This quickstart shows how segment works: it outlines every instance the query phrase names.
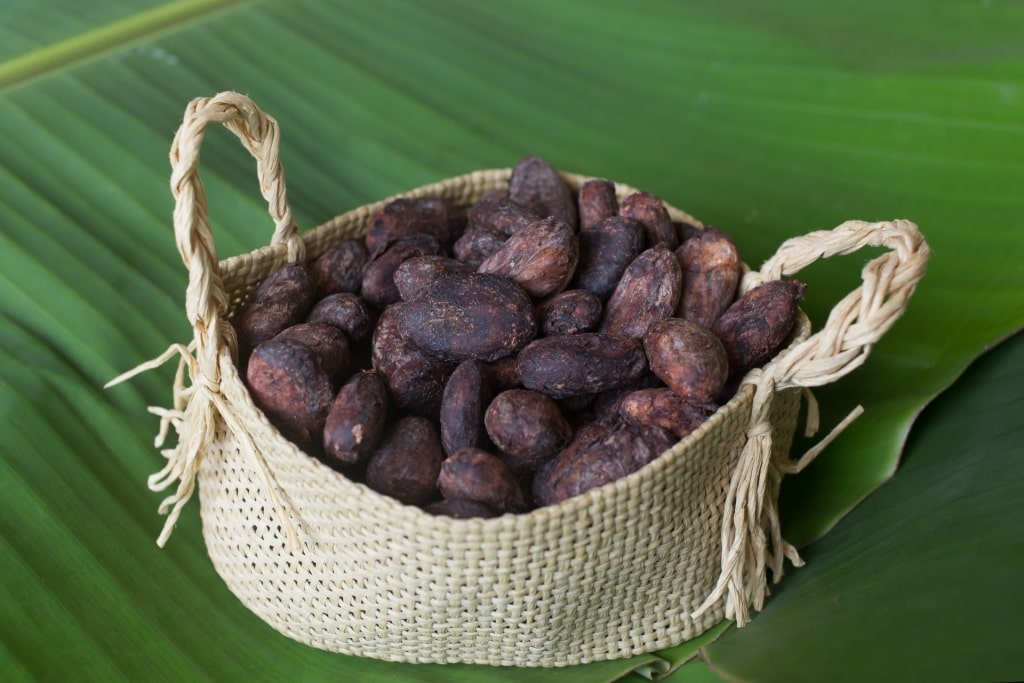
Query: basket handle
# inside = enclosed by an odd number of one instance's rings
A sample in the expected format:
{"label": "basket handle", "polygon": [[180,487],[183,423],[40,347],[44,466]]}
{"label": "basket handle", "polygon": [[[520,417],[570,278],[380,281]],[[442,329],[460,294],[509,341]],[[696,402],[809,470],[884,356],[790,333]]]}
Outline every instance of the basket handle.
{"label": "basket handle", "polygon": [[206,195],[198,171],[199,153],[207,125],[218,122],[233,132],[256,160],[260,190],[275,224],[271,245],[286,245],[289,261],[304,258],[304,246],[287,200],[284,174],[279,159],[279,128],[276,120],[262,111],[246,96],[229,91],[191,100],[170,148],[171,175],[170,184],[175,203],[173,222],[177,247],[189,274],[186,296],[186,314],[195,331],[197,359],[204,375],[211,379],[218,377],[217,352],[220,339],[235,339],[229,324],[221,320],[230,304],[221,279],[216,249],[209,221]]}
{"label": "basket handle", "polygon": [[[787,454],[773,454],[772,404],[776,392],[797,387],[805,389],[834,382],[864,363],[871,348],[904,312],[915,287],[924,274],[931,251],[915,224],[904,219],[887,222],[848,221],[830,231],[817,231],[785,241],[760,270],[745,274],[741,289],[746,292],[765,281],[792,275],[819,259],[850,253],[867,246],[887,247],[889,251],[867,263],[862,270],[862,284],[836,304],[822,329],[779,355],[762,368],[751,372],[743,381],[755,387],[745,441],[728,488],[723,511],[721,573],[711,593],[692,615],[695,619],[726,597],[725,614],[741,627],[748,621],[750,605],[760,611],[767,592],[767,568],[771,568],[775,582],[782,578],[784,557],[798,567],[803,563],[796,549],[782,538],[777,505],[782,476],[802,470],[859,412],[859,408],[798,461],[790,461]],[[809,426],[817,418],[809,413]]]}

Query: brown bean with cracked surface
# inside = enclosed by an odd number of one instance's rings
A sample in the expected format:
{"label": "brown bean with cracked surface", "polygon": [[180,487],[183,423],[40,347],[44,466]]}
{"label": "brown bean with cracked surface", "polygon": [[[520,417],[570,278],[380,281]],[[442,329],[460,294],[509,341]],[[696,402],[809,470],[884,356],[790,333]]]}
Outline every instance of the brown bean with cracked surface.
{"label": "brown bean with cracked surface", "polygon": [[547,218],[536,222],[524,228],[507,239],[500,248],[479,265],[478,272],[504,276],[514,281],[537,300],[565,290],[574,273],[579,259],[579,250],[576,236],[567,223],[553,218]]}
{"label": "brown bean with cracked surface", "polygon": [[446,361],[459,362],[471,358],[490,361],[513,354],[535,337],[537,329],[531,300],[525,291],[512,280],[498,275],[481,273],[458,273],[434,281],[411,300],[403,303],[396,309],[394,321],[399,332],[410,344],[424,353]]}
{"label": "brown bean with cracked surface", "polygon": [[375,318],[360,295],[347,292],[339,292],[322,297],[314,306],[307,317],[306,322],[328,324],[337,327],[352,339],[357,341],[367,338],[373,330]]}
{"label": "brown bean with cracked surface", "polygon": [[581,333],[581,334],[539,338],[525,346],[518,356],[519,379],[523,386],[557,399],[594,393],[626,385],[638,379],[648,368],[640,340],[601,333]]}
{"label": "brown bean with cracked surface", "polygon": [[441,253],[441,248],[436,239],[429,235],[418,234],[401,238],[367,263],[364,269],[361,292],[364,299],[373,306],[379,309],[402,299],[394,279],[395,272],[404,261],[414,257]]}
{"label": "brown bean with cracked surface", "polygon": [[594,294],[584,289],[573,289],[564,291],[549,298],[538,304],[535,309],[541,335],[550,336],[570,334],[592,331],[600,321],[603,308],[601,300]]}
{"label": "brown bean with cracked surface", "polygon": [[706,421],[719,407],[713,403],[699,403],[686,400],[667,387],[644,389],[631,392],[622,397],[617,409],[620,416],[627,422],[639,425],[652,425],[668,430],[678,439],[684,438]]}
{"label": "brown bean with cracked surface", "polygon": [[372,336],[371,349],[372,366],[385,377],[391,398],[398,409],[425,416],[436,416],[439,412],[444,386],[454,366],[424,353],[410,344],[399,332],[396,321],[396,314],[407,302],[389,305],[382,313]]}
{"label": "brown bean with cracked surface", "polygon": [[580,188],[577,194],[578,212],[581,232],[591,229],[604,220],[617,215],[619,209],[615,185],[612,181],[604,179],[592,179],[585,182]]}
{"label": "brown bean with cracked surface", "polygon": [[578,227],[578,220],[575,197],[559,173],[545,159],[535,156],[528,156],[519,161],[513,168],[509,182],[508,197],[513,202],[542,218],[553,217],[567,224],[574,230]]}
{"label": "brown bean with cracked surface", "polygon": [[604,317],[598,329],[605,333],[641,339],[652,323],[673,315],[679,303],[682,285],[682,273],[676,255],[664,246],[658,245],[643,252],[627,267],[605,307]]}
{"label": "brown bean with cracked surface", "polygon": [[509,200],[506,196],[502,198],[483,198],[472,206],[468,215],[467,231],[481,229],[493,231],[509,237],[542,218]]}
{"label": "brown bean with cracked surface", "polygon": [[325,250],[311,265],[311,269],[316,288],[317,297],[321,298],[339,292],[359,293],[362,282],[362,270],[369,257],[365,241],[360,238],[348,238],[342,240]]}
{"label": "brown bean with cracked surface", "polygon": [[345,467],[353,466],[365,462],[377,447],[383,434],[387,418],[387,388],[382,376],[374,370],[357,372],[340,389],[334,399],[326,418],[324,433],[324,452],[327,459]]}
{"label": "brown bean with cracked surface", "polygon": [[475,359],[469,359],[459,364],[448,379],[443,392],[440,409],[440,430],[442,445],[446,454],[450,455],[461,448],[486,446],[486,438],[484,420],[484,412],[491,399],[490,381],[483,363]]}
{"label": "brown bean with cracked surface", "polygon": [[343,331],[332,325],[321,323],[299,323],[284,330],[273,339],[281,340],[286,339],[300,342],[307,345],[319,355],[323,368],[334,386],[338,386],[350,374],[351,360],[348,339]]}
{"label": "brown bean with cracked surface", "polygon": [[435,280],[456,273],[474,272],[475,268],[452,258],[440,255],[425,255],[411,258],[401,263],[394,273],[395,284],[401,298],[407,301],[415,297],[418,292]]}
{"label": "brown bean with cracked surface", "polygon": [[406,416],[396,421],[386,432],[378,448],[370,457],[366,471],[366,485],[372,489],[410,505],[425,505],[438,497],[437,480],[444,457],[439,437],[433,422],[422,417]]}
{"label": "brown bean with cracked surface", "polygon": [[707,402],[715,400],[722,390],[729,376],[729,364],[725,347],[712,331],[696,323],[679,318],[667,318],[652,324],[643,338],[643,344],[651,371],[671,389],[685,399],[696,402]]}
{"label": "brown bean with cracked surface", "polygon": [[437,484],[443,496],[447,499],[462,499],[474,501],[502,513],[507,512],[521,512],[526,510],[528,506],[527,499],[516,476],[506,463],[499,457],[481,449],[465,448],[454,453],[443,462]]}
{"label": "brown bean with cracked surface", "polygon": [[676,230],[668,211],[661,199],[654,195],[646,192],[636,192],[624,197],[619,206],[619,215],[636,220],[644,226],[647,247],[662,245],[671,250],[675,249],[678,245],[678,238]]}
{"label": "brown bean with cracked surface", "polygon": [[641,253],[644,247],[643,227],[637,222],[628,218],[613,216],[579,233],[578,237],[579,249],[579,261],[572,287],[589,290],[604,301],[612,294],[626,269]]}
{"label": "brown bean with cracked surface", "polygon": [[799,301],[803,296],[805,284],[795,280],[777,280],[766,282],[750,290],[736,300],[716,322],[712,329],[722,342],[727,352],[731,378],[735,378],[767,362],[780,350],[792,331],[797,318]]}
{"label": "brown bean with cracked surface", "polygon": [[681,300],[676,314],[680,317],[710,328],[735,299],[743,267],[736,246],[732,239],[722,231],[710,226],[705,230],[683,242],[676,251],[683,275],[683,284]]}
{"label": "brown bean with cracked surface", "polygon": [[388,203],[368,220],[365,237],[365,241],[371,259],[375,259],[399,240],[416,235],[428,235],[434,238],[442,248],[449,249],[459,235],[465,230],[466,214],[464,210],[448,200],[438,197],[423,197],[421,198],[398,198]]}
{"label": "brown bean with cracked surface", "polygon": [[523,389],[515,389],[499,393],[487,408],[484,418],[487,434],[498,449],[512,459],[513,469],[527,468],[532,469],[542,461],[556,454],[568,443],[572,435],[572,430],[554,400],[539,392]]}
{"label": "brown bean with cracked surface", "polygon": [[270,339],[288,327],[303,321],[313,303],[314,295],[314,284],[310,268],[303,262],[293,262],[272,273],[259,284],[233,319],[233,324],[238,336],[240,358],[244,360],[255,346]]}
{"label": "brown bean with cracked surface", "polygon": [[508,236],[491,229],[479,228],[468,229],[455,243],[452,250],[455,259],[477,269],[484,261],[500,249],[506,240]]}

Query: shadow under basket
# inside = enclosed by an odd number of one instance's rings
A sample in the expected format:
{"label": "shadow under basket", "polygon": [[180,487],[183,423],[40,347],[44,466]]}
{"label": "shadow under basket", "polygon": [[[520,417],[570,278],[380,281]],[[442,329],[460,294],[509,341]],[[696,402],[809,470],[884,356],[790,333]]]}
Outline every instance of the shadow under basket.
{"label": "shadow under basket", "polygon": [[[213,566],[241,602],[280,633],[316,648],[392,661],[451,662],[523,666],[562,666],[624,657],[678,645],[728,617],[743,625],[766,598],[768,570],[778,580],[786,558],[799,565],[799,554],[781,538],[776,502],[783,476],[801,469],[820,449],[794,461],[788,456],[806,388],[836,381],[864,361],[871,347],[903,312],[928,259],[928,248],[913,222],[853,222],[788,240],[760,270],[746,272],[740,290],[792,274],[818,259],[872,245],[889,249],[864,267],[862,285],[837,304],[823,329],[814,335],[802,312],[790,344],[763,368],[749,373],[735,396],[694,432],[637,473],[554,506],[494,518],[462,520],[432,515],[379,494],[329,468],[285,439],[254,404],[237,370],[231,316],[256,284],[296,257],[312,260],[337,240],[362,234],[368,218],[394,197],[350,211],[310,231],[298,233],[286,201],[276,122],[241,94],[223,93],[191,102],[171,150],[176,240],[190,274],[185,311],[196,335],[189,346],[176,345],[141,369],[150,369],[179,353],[173,410],[151,409],[162,417],[161,436],[174,426],[178,444],[164,451],[168,466],[149,481],[154,490],[177,485],[161,510],[170,513],[159,543],[164,544],[182,507],[198,485],[203,534]],[[215,121],[228,127],[252,153],[275,227],[270,246],[218,262],[197,167],[204,128]],[[467,207],[492,188],[506,187],[512,169],[474,171],[400,196],[441,196]],[[701,227],[696,219],[670,206],[671,217]],[[575,191],[587,177],[562,174]],[[634,189],[617,184],[620,200]]]}

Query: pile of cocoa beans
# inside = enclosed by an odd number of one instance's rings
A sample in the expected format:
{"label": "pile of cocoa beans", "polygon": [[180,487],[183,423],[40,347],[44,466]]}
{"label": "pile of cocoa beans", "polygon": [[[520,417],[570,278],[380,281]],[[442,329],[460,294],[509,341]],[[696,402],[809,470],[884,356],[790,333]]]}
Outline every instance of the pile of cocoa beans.
{"label": "pile of cocoa beans", "polygon": [[240,369],[255,402],[280,432],[312,457],[379,492],[433,513],[462,518],[495,516],[555,504],[639,470],[695,429],[735,392],[740,377],[773,357],[790,336],[805,285],[794,280],[770,281],[736,298],[742,265],[734,241],[724,231],[674,222],[659,197],[639,191],[618,200],[613,182],[594,178],[574,192],[544,158],[526,157],[515,166],[507,188],[488,193],[469,208],[438,197],[392,200],[367,222],[365,237],[340,240],[312,262],[293,262],[263,280],[234,317]]}

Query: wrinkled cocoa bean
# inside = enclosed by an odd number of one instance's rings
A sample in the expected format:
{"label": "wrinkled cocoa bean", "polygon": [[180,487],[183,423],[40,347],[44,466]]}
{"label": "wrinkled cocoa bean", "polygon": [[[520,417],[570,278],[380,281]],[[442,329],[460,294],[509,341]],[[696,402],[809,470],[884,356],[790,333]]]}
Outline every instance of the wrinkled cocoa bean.
{"label": "wrinkled cocoa bean", "polygon": [[466,447],[486,447],[486,440],[484,422],[484,412],[491,399],[490,383],[482,362],[475,359],[469,359],[459,364],[448,379],[444,389],[440,409],[440,431],[443,449],[447,455]]}
{"label": "wrinkled cocoa bean", "polygon": [[732,379],[741,376],[755,367],[759,367],[772,358],[780,350],[792,331],[797,318],[799,300],[803,298],[805,284],[795,280],[779,280],[766,282],[750,290],[735,301],[715,323],[712,330],[722,342],[726,350]]}
{"label": "wrinkled cocoa bean", "polygon": [[612,294],[626,269],[643,252],[644,238],[642,226],[634,220],[617,216],[613,216],[579,233],[578,238],[580,254],[573,287],[589,290],[604,301]]}
{"label": "wrinkled cocoa bean", "polygon": [[428,235],[434,238],[443,249],[450,249],[455,240],[465,230],[466,214],[464,210],[446,199],[434,197],[424,198],[401,198],[391,201],[370,218],[367,224],[365,239],[370,258],[375,259],[401,239],[419,235]]}
{"label": "wrinkled cocoa bean", "polygon": [[539,299],[559,292],[566,288],[576,269],[579,255],[577,239],[572,229],[565,223],[552,218],[548,218],[532,224],[508,238],[502,246],[479,266],[478,272],[504,276],[516,282],[534,298]]}
{"label": "wrinkled cocoa bean", "polygon": [[387,307],[382,313],[373,334],[371,353],[373,367],[385,377],[391,398],[398,409],[424,416],[436,416],[439,412],[444,386],[454,366],[427,355],[411,345],[399,332],[396,321],[397,312],[408,303],[398,303]]}
{"label": "wrinkled cocoa bean", "polygon": [[652,324],[643,338],[643,345],[651,371],[671,389],[685,399],[699,403],[712,401],[720,394],[729,376],[729,365],[725,347],[716,335],[706,328],[693,322],[679,318],[667,318]]}
{"label": "wrinkled cocoa bean", "polygon": [[310,265],[316,289],[316,297],[321,298],[338,292],[359,293],[362,282],[362,270],[368,259],[368,251],[364,240],[359,238],[344,239],[327,249]]}
{"label": "wrinkled cocoa bean", "polygon": [[464,499],[443,499],[429,504],[424,509],[428,514],[451,517],[456,519],[489,518],[499,516],[496,512],[482,503]]}
{"label": "wrinkled cocoa bean", "polygon": [[541,506],[553,505],[631,474],[652,461],[675,443],[675,439],[669,432],[656,426],[601,422],[593,424],[578,432],[569,446],[539,469],[533,481],[533,491],[536,502]]}
{"label": "wrinkled cocoa bean", "polygon": [[255,346],[274,337],[286,328],[303,321],[313,302],[315,288],[309,267],[304,262],[293,262],[272,273],[254,290],[233,320],[239,343],[239,357],[244,360]]}
{"label": "wrinkled cocoa bean", "polygon": [[520,381],[524,387],[538,391],[556,399],[594,393],[626,385],[638,379],[648,367],[640,340],[601,333],[579,333],[581,334],[539,338],[526,345],[518,354],[518,372]]}
{"label": "wrinkled cocoa bean", "polygon": [[340,389],[334,399],[326,418],[324,433],[324,454],[329,461],[343,467],[358,465],[366,461],[376,449],[384,432],[387,418],[387,391],[385,382],[378,372],[371,370],[356,373]]}
{"label": "wrinkled cocoa bean", "polygon": [[480,449],[466,448],[454,453],[443,461],[437,485],[445,499],[461,499],[474,501],[500,512],[520,512],[527,509],[527,500],[517,478],[508,465],[497,456]]}
{"label": "wrinkled cocoa bean", "polygon": [[479,273],[457,273],[433,282],[411,300],[402,304],[395,314],[395,322],[400,333],[411,344],[425,353],[443,360],[457,362],[471,358],[490,361],[515,353],[535,336],[537,330],[531,301],[525,291],[514,282],[498,275]]}
{"label": "wrinkled cocoa bean", "polygon": [[730,237],[718,229],[709,226],[704,231],[682,243],[676,252],[683,274],[683,284],[681,300],[676,315],[706,327],[710,328],[734,300],[742,271],[742,266],[736,246]]}
{"label": "wrinkled cocoa bean", "polygon": [[669,431],[678,439],[684,438],[706,421],[719,407],[713,403],[698,403],[686,400],[668,388],[656,388],[633,391],[623,396],[619,404],[618,413],[628,423],[639,425],[653,425]]}
{"label": "wrinkled cocoa bean", "polygon": [[656,196],[645,192],[636,192],[622,199],[619,208],[619,215],[635,220],[643,225],[646,237],[646,244],[649,248],[660,244],[673,251],[678,245],[678,239],[675,227],[662,200]]}
{"label": "wrinkled cocoa bean", "polygon": [[642,374],[640,378],[622,387],[608,390],[598,393],[594,398],[591,408],[595,419],[600,420],[610,419],[617,415],[622,400],[625,396],[639,390],[665,387],[663,382],[653,373],[648,370]]}
{"label": "wrinkled cocoa bean", "polygon": [[438,497],[437,480],[444,457],[436,427],[424,417],[406,416],[395,422],[385,434],[378,448],[370,457],[366,471],[366,483],[371,489],[410,505],[425,505]]}
{"label": "wrinkled cocoa bean", "polygon": [[358,295],[346,292],[340,292],[324,297],[318,301],[310,312],[306,321],[310,323],[321,323],[331,325],[341,330],[351,339],[356,341],[367,338],[373,330],[374,322],[374,317],[362,298]]}
{"label": "wrinkled cocoa bean", "polygon": [[501,452],[509,457],[514,470],[522,467],[533,469],[542,461],[556,454],[568,443],[572,435],[571,428],[555,402],[547,396],[538,392],[522,389],[515,389],[499,393],[487,408],[484,419],[487,433],[493,443]]}
{"label": "wrinkled cocoa bean", "polygon": [[576,230],[578,226],[576,203],[573,193],[557,171],[544,159],[534,156],[523,158],[513,169],[509,183],[508,197],[511,201],[542,218],[553,217]]}
{"label": "wrinkled cocoa bean", "polygon": [[495,232],[509,237],[542,218],[541,217],[508,200],[507,197],[500,199],[483,198],[469,210],[467,231],[482,229]]}
{"label": "wrinkled cocoa bean", "polygon": [[655,246],[641,253],[626,269],[605,307],[604,317],[598,329],[605,333],[635,338],[641,338],[653,323],[673,315],[680,300],[682,284],[682,273],[675,254],[663,246]]}
{"label": "wrinkled cocoa bean", "polygon": [[254,402],[285,437],[310,454],[319,455],[325,421],[334,396],[334,389],[318,354],[308,346],[296,341],[270,339],[253,348],[246,371],[246,382]]}
{"label": "wrinkled cocoa bean", "polygon": [[284,330],[273,339],[282,340],[287,339],[302,343],[310,347],[320,357],[323,370],[331,381],[333,386],[337,386],[349,376],[351,368],[351,361],[348,340],[344,332],[331,325],[319,323],[299,323]]}
{"label": "wrinkled cocoa bean", "polygon": [[410,258],[399,265],[394,274],[395,284],[402,299],[406,301],[413,298],[420,290],[435,280],[456,273],[474,272],[474,268],[457,260],[439,255],[429,255]]}
{"label": "wrinkled cocoa bean", "polygon": [[516,356],[512,355],[490,362],[484,363],[483,367],[492,391],[496,393],[521,386],[519,378],[518,360]]}
{"label": "wrinkled cocoa bean", "polygon": [[492,230],[480,228],[474,228],[465,232],[455,243],[453,247],[453,254],[457,260],[477,269],[484,261],[501,248],[507,238],[504,234]]}
{"label": "wrinkled cocoa bean", "polygon": [[617,215],[619,210],[615,186],[614,182],[604,179],[593,179],[585,182],[578,192],[578,200],[579,226],[581,232],[591,229],[603,220]]}
{"label": "wrinkled cocoa bean", "polygon": [[397,269],[404,261],[419,256],[439,254],[441,249],[436,239],[430,235],[418,234],[398,239],[384,251],[367,263],[364,269],[361,292],[364,299],[379,310],[402,299],[395,283],[394,276]]}
{"label": "wrinkled cocoa bean", "polygon": [[603,308],[601,300],[593,293],[583,289],[571,289],[553,296],[537,305],[535,310],[541,334],[550,336],[588,332],[595,328],[600,320]]}

